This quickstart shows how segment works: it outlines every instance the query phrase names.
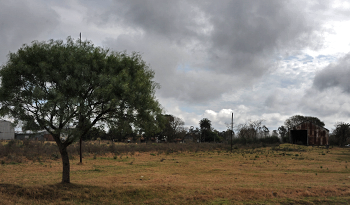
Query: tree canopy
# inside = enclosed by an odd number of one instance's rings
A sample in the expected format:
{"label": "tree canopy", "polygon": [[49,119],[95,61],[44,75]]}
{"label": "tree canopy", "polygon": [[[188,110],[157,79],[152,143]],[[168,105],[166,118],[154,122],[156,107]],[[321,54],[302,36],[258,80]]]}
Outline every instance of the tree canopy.
{"label": "tree canopy", "polygon": [[213,135],[213,140],[211,140],[212,127],[211,122],[209,119],[205,118],[204,118],[200,120],[199,123],[200,128],[201,132],[201,137],[200,141],[214,141],[215,136],[213,134],[212,137]]}
{"label": "tree canopy", "polygon": [[199,121],[200,129],[203,130],[211,130],[211,121],[209,119],[205,118],[204,118]]}
{"label": "tree canopy", "polygon": [[[62,156],[63,166],[63,173],[62,182],[70,182],[69,173],[69,162],[66,147],[79,138],[86,135],[88,131],[98,123],[115,124],[120,124],[120,120],[124,120],[136,127],[143,127],[147,123],[147,129],[157,129],[156,118],[162,111],[158,102],[155,97],[155,90],[159,85],[153,81],[154,73],[137,53],[128,54],[124,52],[112,52],[107,49],[96,47],[89,41],[80,42],[68,37],[65,42],[61,40],[50,40],[46,42],[35,41],[28,45],[24,44],[17,52],[9,54],[7,63],[2,66],[0,72],[1,83],[0,92],[0,114],[9,116],[18,121],[22,121],[27,129],[45,129],[54,137]],[[64,135],[64,140],[60,137]]]}
{"label": "tree canopy", "polygon": [[350,123],[340,122],[339,122],[335,124],[335,129],[334,129],[332,134],[336,139],[339,145],[340,146],[344,146],[348,139],[350,135]]}
{"label": "tree canopy", "polygon": [[319,119],[320,118],[309,116],[295,115],[291,117],[287,119],[286,118],[284,125],[289,129],[290,129],[295,126],[305,121],[309,121],[315,123],[315,124],[320,126],[323,127],[325,126],[324,122]]}
{"label": "tree canopy", "polygon": [[184,121],[180,118],[173,115],[165,114],[167,115],[163,115],[162,124],[162,130],[159,134],[158,132],[160,138],[166,136],[166,140],[169,142],[173,142],[176,138],[182,139],[184,136],[186,132],[184,126]]}
{"label": "tree canopy", "polygon": [[287,142],[289,141],[287,136],[288,132],[288,130],[283,125],[279,127],[278,126],[278,130],[280,137],[281,135],[282,142]]}

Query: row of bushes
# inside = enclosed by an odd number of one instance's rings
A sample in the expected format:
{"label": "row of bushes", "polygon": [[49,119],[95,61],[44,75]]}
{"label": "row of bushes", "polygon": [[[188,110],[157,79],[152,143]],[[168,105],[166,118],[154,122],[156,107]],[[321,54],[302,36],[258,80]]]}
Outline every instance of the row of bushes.
{"label": "row of bushes", "polygon": [[239,144],[243,145],[252,144],[275,144],[280,143],[280,138],[279,138],[276,136],[266,136],[268,137],[258,138],[247,138],[243,137],[235,138],[233,140],[233,144]]}
{"label": "row of bushes", "polygon": [[[109,153],[120,154],[125,154],[139,152],[165,152],[169,152],[202,151],[209,151],[217,149],[224,149],[229,146],[224,144],[204,143],[189,143],[185,144],[167,143],[147,143],[137,144],[129,143],[131,144],[101,143],[91,142],[83,142],[82,147],[82,152],[84,153],[102,155]],[[52,143],[42,143],[42,142],[26,140],[22,141],[10,140],[6,145],[0,144],[0,157],[5,157],[10,155],[19,156],[24,156],[29,159],[41,156],[55,156],[59,155],[59,150],[56,144]],[[80,147],[78,142],[67,147],[69,155],[78,155]]]}
{"label": "row of bushes", "polygon": [[[85,154],[103,155],[108,153],[112,153],[116,155],[123,154],[133,154],[136,152],[155,152],[162,153],[185,152],[197,152],[204,151],[225,150],[229,151],[231,148],[230,144],[218,143],[152,143],[132,144],[134,143],[126,144],[118,144],[109,142],[101,144],[97,142],[90,141],[88,142],[83,142],[82,151]],[[18,140],[12,140],[4,145],[0,142],[0,158],[6,157],[11,158],[19,158],[24,157],[30,160],[36,160],[42,158],[48,158],[57,159],[61,157],[57,145],[54,143],[45,143],[36,141],[26,140],[22,141]],[[70,156],[79,155],[79,142],[67,147]],[[266,138],[263,140],[253,142],[263,144],[278,143],[279,141]],[[238,139],[234,139],[235,146],[237,147],[237,144],[246,144],[249,142]]]}

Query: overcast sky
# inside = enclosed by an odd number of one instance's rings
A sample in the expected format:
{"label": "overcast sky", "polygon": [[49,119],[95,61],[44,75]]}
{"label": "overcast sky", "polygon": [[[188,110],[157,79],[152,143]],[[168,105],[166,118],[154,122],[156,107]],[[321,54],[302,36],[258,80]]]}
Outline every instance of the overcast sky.
{"label": "overcast sky", "polygon": [[326,128],[331,130],[338,121],[350,122],[350,5],[348,1],[333,1],[321,0],[317,1],[269,0],[260,1],[252,0],[122,0],[87,1],[79,0],[18,0],[14,1],[0,0],[0,64],[6,63],[8,52],[14,52],[23,44],[30,44],[32,40],[66,39],[67,35],[77,39],[81,31],[83,40],[91,40],[95,45],[117,51],[140,52],[145,60],[155,72],[155,80],[162,87],[155,93],[166,113],[174,115],[183,119],[187,127],[198,127],[198,121],[205,117],[212,121],[212,126],[218,130],[226,130],[226,123],[230,123],[232,111],[234,115],[234,123],[238,124],[250,120],[263,119],[270,130],[276,129],[283,124],[285,119],[297,114],[317,117],[326,123]]}

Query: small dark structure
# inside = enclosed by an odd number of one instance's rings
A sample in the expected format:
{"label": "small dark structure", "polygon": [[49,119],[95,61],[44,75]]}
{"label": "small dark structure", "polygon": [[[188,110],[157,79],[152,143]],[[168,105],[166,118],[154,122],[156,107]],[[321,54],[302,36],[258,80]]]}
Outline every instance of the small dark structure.
{"label": "small dark structure", "polygon": [[43,132],[33,133],[15,133],[15,139],[18,140],[27,140],[44,141],[54,141],[54,140],[53,136],[46,131],[41,131]]}
{"label": "small dark structure", "polygon": [[44,136],[43,136],[46,142],[47,141],[55,141],[52,135],[50,134],[46,131],[45,133],[44,131]]}
{"label": "small dark structure", "polygon": [[329,130],[310,121],[305,121],[295,126],[291,129],[289,131],[290,140],[292,144],[315,145],[317,146],[320,145],[330,145],[328,144],[329,136]]}
{"label": "small dark structure", "polygon": [[15,139],[18,140],[24,140],[29,139],[30,134],[24,133],[15,133]]}

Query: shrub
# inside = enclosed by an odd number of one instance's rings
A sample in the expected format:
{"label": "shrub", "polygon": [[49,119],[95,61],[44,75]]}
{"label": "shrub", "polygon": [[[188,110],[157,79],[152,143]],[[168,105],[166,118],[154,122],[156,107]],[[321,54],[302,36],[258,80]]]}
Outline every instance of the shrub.
{"label": "shrub", "polygon": [[59,159],[59,155],[57,154],[53,154],[50,156],[52,157],[50,158],[55,160]]}
{"label": "shrub", "polygon": [[[168,154],[173,154],[185,152],[214,152],[221,153],[222,151],[231,152],[231,144],[217,143],[169,143],[149,144],[151,143],[133,144],[112,143],[108,144],[102,143],[100,144],[89,141],[83,141],[82,146],[82,151],[85,156],[93,155],[95,160],[98,155],[103,155],[107,153],[111,153],[115,156],[124,155],[128,154],[133,155],[137,152],[151,152],[155,155],[159,155],[164,153]],[[4,145],[0,143],[0,157],[8,157],[21,156],[21,158],[26,158],[30,160],[36,161],[39,157],[43,160],[48,159],[56,160],[60,158],[60,154],[57,145],[53,143],[43,143],[30,140],[16,141],[12,140],[8,144]],[[71,158],[79,154],[79,143],[75,143],[67,148],[70,159]],[[237,152],[239,149],[239,145],[246,139],[238,138],[233,139],[234,143],[233,149]],[[259,148],[263,146],[259,140],[257,144],[250,144],[249,147]],[[276,150],[281,150],[277,146]],[[269,141],[265,137],[265,141]],[[264,142],[265,145],[269,143]]]}

